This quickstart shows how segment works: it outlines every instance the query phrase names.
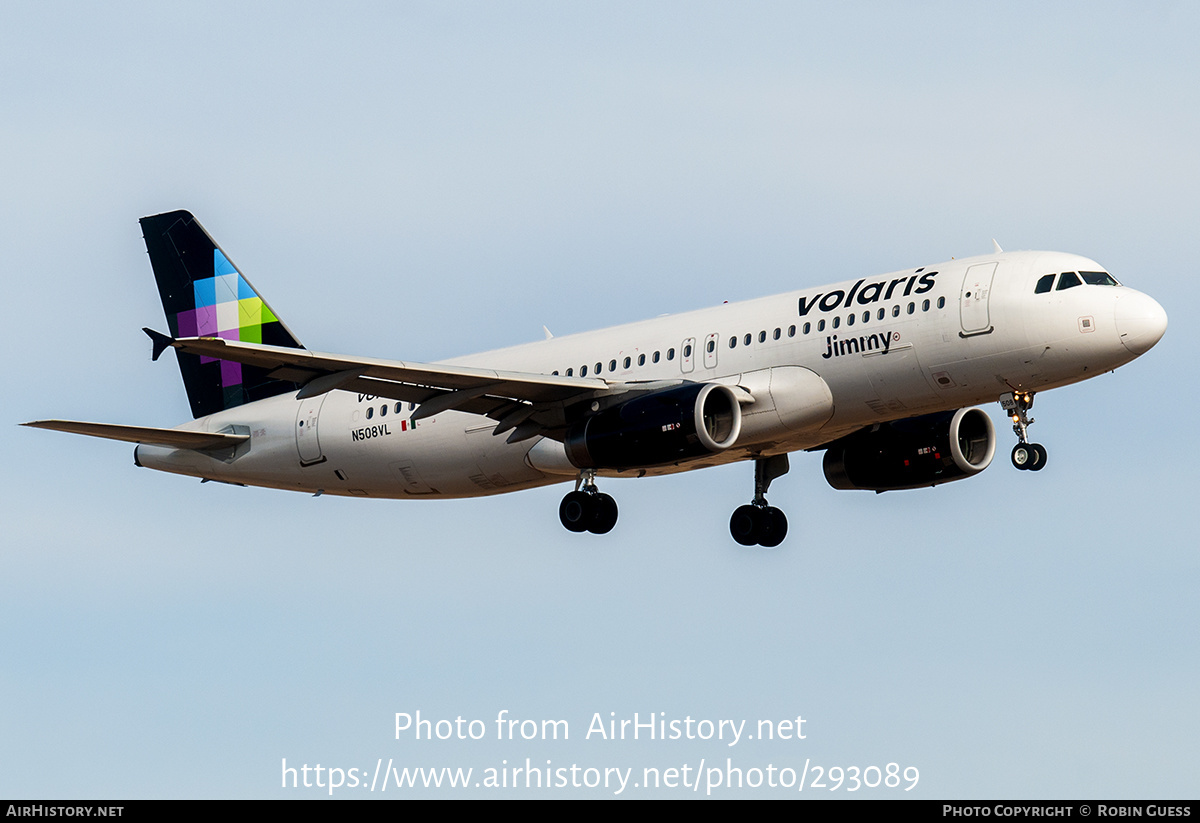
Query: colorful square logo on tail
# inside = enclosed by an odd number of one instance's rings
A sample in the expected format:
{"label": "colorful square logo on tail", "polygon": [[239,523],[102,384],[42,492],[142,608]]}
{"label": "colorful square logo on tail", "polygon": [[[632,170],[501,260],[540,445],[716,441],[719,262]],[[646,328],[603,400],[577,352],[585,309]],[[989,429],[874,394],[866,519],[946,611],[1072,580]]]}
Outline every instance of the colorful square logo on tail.
{"label": "colorful square logo on tail", "polygon": [[[175,318],[176,334],[181,337],[216,337],[239,342],[263,343],[263,325],[279,321],[218,248],[214,250],[214,277],[193,281],[194,308],[178,313]],[[221,360],[221,378],[224,387],[242,384],[242,364]],[[216,358],[201,357],[200,363],[213,363]]]}

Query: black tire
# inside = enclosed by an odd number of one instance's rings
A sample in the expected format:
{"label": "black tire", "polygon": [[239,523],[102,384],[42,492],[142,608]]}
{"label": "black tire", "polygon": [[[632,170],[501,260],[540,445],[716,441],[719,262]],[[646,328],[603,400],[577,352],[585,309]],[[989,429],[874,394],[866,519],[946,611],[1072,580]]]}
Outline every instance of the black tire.
{"label": "black tire", "polygon": [[758,539],[758,533],[760,517],[760,510],[752,505],[743,505],[736,509],[730,519],[730,530],[732,538],[739,544],[745,546],[757,545]]}
{"label": "black tire", "polygon": [[592,496],[582,491],[573,491],[564,496],[560,504],[559,512],[561,524],[570,531],[578,533],[587,530],[592,521],[594,509]]}
{"label": "black tire", "polygon": [[1035,455],[1035,460],[1029,469],[1033,471],[1039,471],[1045,467],[1047,460],[1047,450],[1040,444],[1032,444],[1031,447],[1034,451]]}
{"label": "black tire", "polygon": [[618,520],[618,508],[614,499],[609,495],[602,493],[592,494],[592,515],[588,531],[597,534],[605,534],[612,530]]}
{"label": "black tire", "polygon": [[757,532],[758,544],[767,548],[773,548],[781,544],[787,534],[788,526],[786,517],[780,509],[773,507],[768,507],[761,512]]}
{"label": "black tire", "polygon": [[1029,470],[1036,459],[1036,454],[1031,444],[1019,443],[1013,449],[1011,455],[1011,460],[1014,467],[1020,470]]}

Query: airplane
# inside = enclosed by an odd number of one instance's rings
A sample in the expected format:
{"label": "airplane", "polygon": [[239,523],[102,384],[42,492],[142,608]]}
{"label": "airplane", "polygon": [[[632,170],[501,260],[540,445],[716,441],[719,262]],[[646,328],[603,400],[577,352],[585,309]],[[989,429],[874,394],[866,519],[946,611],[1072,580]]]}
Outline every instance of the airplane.
{"label": "airplane", "polygon": [[992,420],[977,404],[1000,401],[1018,438],[1010,457],[1016,469],[1038,471],[1047,464],[1047,449],[1027,438],[1035,394],[1109,372],[1149,351],[1165,333],[1168,315],[1153,298],[1124,286],[1092,259],[1058,252],[1005,252],[993,241],[994,253],[555,338],[430,364],[310,352],[190,213],[178,210],[139,220],[167,319],[169,335],[149,329],[154,359],[174,348],[194,419],[173,429],[58,420],[32,421],[23,425],[136,443],[135,465],[219,482],[335,495],[405,499],[476,497],[574,481],[558,508],[562,525],[572,532],[608,533],[618,521],[617,502],[597,487],[597,478],[657,476],[740,461],[754,463],[754,497],[730,517],[730,535],[743,546],[777,547],[787,534],[787,517],[766,498],[771,482],[788,472],[791,451],[823,451],[823,474],[834,489],[883,491],[929,487],[975,475],[989,467],[998,444]]}

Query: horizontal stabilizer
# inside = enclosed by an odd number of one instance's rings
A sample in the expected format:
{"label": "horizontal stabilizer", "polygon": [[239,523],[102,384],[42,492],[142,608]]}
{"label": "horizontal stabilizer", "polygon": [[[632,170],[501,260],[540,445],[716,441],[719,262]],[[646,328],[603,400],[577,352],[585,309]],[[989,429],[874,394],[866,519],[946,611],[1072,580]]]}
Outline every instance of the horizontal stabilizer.
{"label": "horizontal stabilizer", "polygon": [[79,434],[134,443],[197,450],[202,450],[233,447],[249,439],[249,435],[214,433],[161,428],[120,425],[61,420],[41,420],[20,424],[25,426]]}

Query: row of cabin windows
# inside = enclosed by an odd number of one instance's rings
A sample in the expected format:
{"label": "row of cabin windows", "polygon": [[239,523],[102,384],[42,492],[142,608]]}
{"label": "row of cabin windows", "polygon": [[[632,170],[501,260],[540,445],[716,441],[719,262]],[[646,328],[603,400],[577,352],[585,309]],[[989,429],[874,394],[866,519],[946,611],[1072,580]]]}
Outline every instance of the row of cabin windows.
{"label": "row of cabin windows", "polygon": [[[1091,285],[1119,285],[1111,276],[1103,272],[1079,272],[1085,282]],[[1050,274],[1039,279],[1034,293],[1049,292],[1056,274]],[[1081,283],[1072,271],[1063,274],[1058,289],[1062,290]],[[755,335],[747,332],[742,338],[742,345],[749,346],[753,343]],[[782,327],[776,327],[770,335],[772,340],[779,341],[783,334]],[[622,361],[622,368],[627,370],[633,366],[632,356],[626,356]],[[861,314],[861,322],[865,324],[871,321],[871,310],[864,310]],[[769,333],[765,330],[760,330],[757,334],[758,343],[765,343]],[[890,311],[892,318],[901,316],[901,305],[895,304]],[[852,313],[846,316],[846,326],[853,326],[858,314]],[[803,324],[802,335],[808,335],[812,330],[813,324],[809,321]],[[737,335],[729,337],[728,346],[732,349],[737,347],[739,339]],[[637,366],[644,366],[648,356],[643,352],[637,356]],[[836,329],[841,326],[841,316],[834,316],[831,322],[831,328]],[[683,358],[692,357],[692,346],[688,344],[683,347]],[[826,319],[820,319],[816,324],[816,330],[821,333],[826,327]],[[660,363],[661,351],[654,351],[650,358],[652,363]],[[666,353],[666,361],[673,361],[675,357],[675,348],[669,348]],[[617,359],[611,359],[608,364],[608,370],[615,373],[618,363]],[[792,325],[787,328],[787,337],[794,338],[798,327]],[[928,312],[931,308],[931,300],[924,299],[920,310]],[[886,319],[887,310],[881,307],[877,311],[877,320]],[[585,364],[579,368],[579,377],[587,376],[590,368]],[[388,415],[388,404],[382,404],[379,408],[379,417]],[[916,304],[910,301],[907,305],[907,314],[912,315],[916,310]],[[401,414],[404,404],[398,401],[394,405],[394,414]],[[373,419],[375,412],[374,407],[368,407],[365,414],[366,419]],[[945,296],[937,298],[936,305],[939,310],[945,307]],[[600,374],[603,370],[603,362],[597,362],[594,366],[594,374]],[[715,340],[708,340],[707,351],[712,354],[716,346]],[[573,376],[573,368],[567,368],[565,376]],[[410,413],[416,408],[416,403],[408,403]],[[552,374],[559,375],[556,369]]]}
{"label": "row of cabin windows", "polygon": [[[631,356],[625,356],[621,362],[622,368],[626,370],[631,368],[634,361]],[[691,357],[693,353],[691,344],[684,344],[682,355],[685,359]],[[653,364],[661,361],[661,351],[654,351],[649,359]],[[636,362],[639,367],[644,366],[647,361],[647,355],[643,353],[638,355]],[[675,357],[675,348],[669,348],[666,353],[666,361],[672,361]],[[783,332],[782,328],[775,328],[772,334],[774,340],[781,339]],[[617,370],[618,361],[613,359],[608,362],[608,370],[612,372]],[[584,377],[589,373],[589,365],[584,365],[579,368],[579,376]],[[597,362],[594,367],[594,374],[600,374],[603,370],[603,362]],[[767,338],[767,333],[764,329],[758,333],[759,342],[765,342]],[[791,325],[788,330],[788,337],[794,337],[796,333],[796,325]],[[715,341],[710,340],[707,344],[707,352],[715,351]],[[752,334],[745,334],[746,345],[750,345],[752,338]],[[573,376],[573,368],[567,368],[565,376]],[[552,374],[560,374],[556,369]],[[737,342],[735,337],[733,343]]]}
{"label": "row of cabin windows", "polygon": [[[852,326],[858,321],[864,324],[870,322],[872,318],[872,310],[864,310],[860,315],[852,313],[845,316],[845,325]],[[882,307],[876,310],[875,319],[880,322],[885,319],[889,313],[886,308]],[[902,307],[899,303],[891,307],[890,314],[892,318],[899,318],[902,312]],[[929,312],[934,305],[930,299],[924,299],[920,305],[920,311]],[[838,329],[843,321],[841,315],[833,317],[829,324],[832,329]],[[904,310],[906,314],[911,315],[915,314],[917,310],[917,303],[909,302]],[[819,319],[815,325],[816,332],[823,332],[826,328],[826,319]],[[943,309],[947,302],[943,295],[936,300],[936,309]],[[808,335],[813,329],[812,322],[805,322],[803,329],[803,334]]]}
{"label": "row of cabin windows", "polygon": [[[872,310],[864,310],[860,315],[853,313],[846,315],[845,322],[847,326],[853,326],[859,318],[863,324],[870,322],[872,317]],[[747,332],[741,337],[742,345],[749,346],[753,343],[756,335]],[[781,339],[783,334],[783,327],[776,327],[770,334],[771,339],[777,341]],[[894,318],[900,317],[903,306],[897,304],[891,307],[890,315]],[[924,312],[930,311],[933,305],[930,299],[924,299],[920,305],[920,310]],[[876,317],[879,321],[886,319],[889,310],[882,307],[877,310]],[[767,330],[760,330],[757,334],[758,343],[765,343],[769,335]],[[841,326],[842,316],[833,316],[830,326],[835,330]],[[623,370],[631,368],[633,361],[632,357],[627,356],[621,361]],[[740,339],[736,335],[729,338],[728,345],[730,349],[737,348]],[[826,319],[819,319],[816,324],[816,332],[823,332],[826,328]],[[804,322],[802,334],[807,336],[813,329],[813,322]],[[909,302],[906,309],[908,316],[917,312],[917,303]],[[790,339],[796,336],[797,328],[794,324],[787,328],[787,335]],[[648,357],[644,353],[637,356],[637,366],[644,366]],[[608,364],[608,369],[611,373],[617,370],[618,361],[612,358]],[[937,309],[943,309],[947,302],[943,295],[936,300]],[[715,340],[708,340],[706,348],[708,353],[715,351],[716,344]],[[587,364],[579,367],[579,376],[584,377],[590,372]],[[603,361],[594,364],[594,374],[603,373]],[[691,345],[685,345],[683,352],[684,359],[692,356]],[[655,351],[650,359],[654,363],[660,362],[660,351]],[[666,358],[669,362],[674,359],[675,351],[672,347],[667,352]],[[573,377],[573,368],[568,368],[564,375]],[[551,373],[558,376],[559,372],[556,370]]]}
{"label": "row of cabin windows", "polygon": [[[405,403],[399,402],[394,403],[394,414],[401,414]],[[384,403],[379,408],[379,414],[381,418],[388,414],[388,404]],[[365,413],[365,418],[369,420],[373,418],[375,411],[374,407],[368,407]],[[416,403],[407,403],[410,412],[414,411],[416,407]]]}
{"label": "row of cabin windows", "polygon": [[[1035,294],[1048,293],[1053,290],[1063,290],[1082,285],[1115,286],[1121,285],[1108,272],[1082,272],[1066,272],[1059,274],[1055,273],[1047,274],[1039,278],[1035,287]],[[1055,277],[1059,278],[1056,289],[1054,287]]]}
{"label": "row of cabin windows", "polygon": [[[627,355],[622,362],[622,368],[627,369],[632,368],[633,358]],[[658,363],[662,358],[661,351],[654,351],[650,358],[652,363]],[[643,353],[637,356],[637,366],[644,366],[647,361],[647,355]],[[670,361],[674,360],[676,352],[674,348],[668,348],[665,360]],[[589,366],[585,364],[579,368],[579,377],[586,377],[589,372]],[[616,371],[618,362],[615,358],[608,362],[608,368],[610,372]],[[603,370],[603,362],[596,362],[594,366],[594,374],[600,374]],[[691,355],[691,346],[685,346],[684,354],[685,358]],[[564,376],[574,376],[574,368],[567,368]],[[557,376],[560,371],[556,370],[551,373]]]}
{"label": "row of cabin windows", "polygon": [[[776,327],[771,334],[771,339],[777,341],[781,339],[782,335],[782,328]],[[750,333],[746,333],[743,338],[743,345],[748,346],[752,344],[755,336]],[[760,344],[766,342],[768,334],[765,330],[760,330],[757,335],[757,339]],[[793,325],[788,327],[787,334],[789,338],[795,337],[797,330],[797,326]],[[735,348],[738,344],[738,338],[736,335],[729,338],[729,348]],[[707,350],[711,353],[715,348],[715,341],[709,341]]]}

